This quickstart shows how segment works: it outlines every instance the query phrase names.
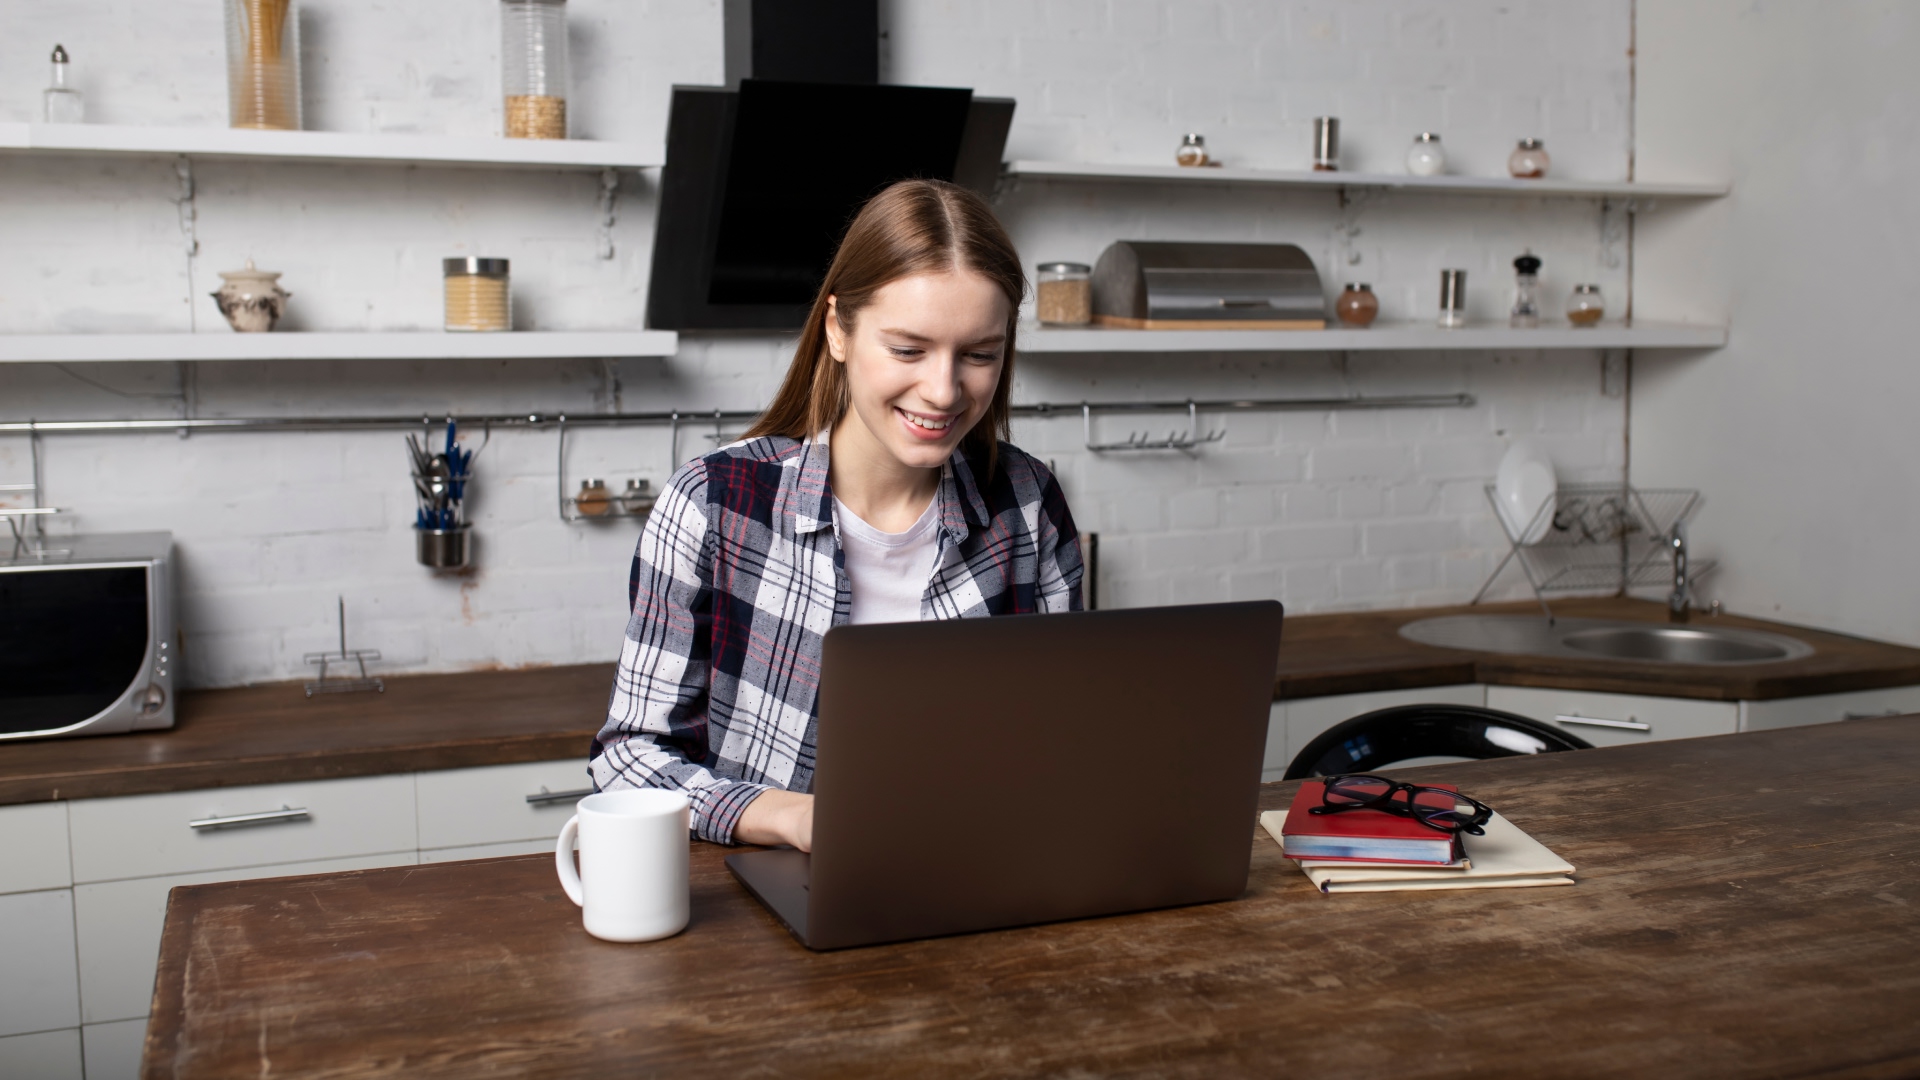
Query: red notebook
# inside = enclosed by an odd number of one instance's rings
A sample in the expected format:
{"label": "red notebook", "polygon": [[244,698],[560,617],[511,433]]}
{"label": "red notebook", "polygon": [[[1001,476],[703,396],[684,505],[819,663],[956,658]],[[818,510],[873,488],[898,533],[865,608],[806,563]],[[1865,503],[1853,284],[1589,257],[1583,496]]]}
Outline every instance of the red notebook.
{"label": "red notebook", "polygon": [[[1428,827],[1410,818],[1381,811],[1362,809],[1324,815],[1310,814],[1310,808],[1322,805],[1323,783],[1317,780],[1302,783],[1283,824],[1282,848],[1286,856],[1299,859],[1392,862],[1426,865],[1448,864],[1457,858],[1456,838]],[[1454,791],[1451,785],[1428,785]]]}

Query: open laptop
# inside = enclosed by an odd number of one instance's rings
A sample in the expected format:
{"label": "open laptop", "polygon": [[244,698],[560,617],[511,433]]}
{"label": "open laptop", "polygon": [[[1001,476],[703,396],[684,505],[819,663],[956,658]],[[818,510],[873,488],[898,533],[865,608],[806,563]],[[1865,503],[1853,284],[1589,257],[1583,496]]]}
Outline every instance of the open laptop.
{"label": "open laptop", "polygon": [[817,734],[813,853],[781,848],[729,855],[727,867],[809,947],[824,950],[1231,899],[1245,890],[1282,616],[1279,602],[1260,602],[841,627],[825,636]]}

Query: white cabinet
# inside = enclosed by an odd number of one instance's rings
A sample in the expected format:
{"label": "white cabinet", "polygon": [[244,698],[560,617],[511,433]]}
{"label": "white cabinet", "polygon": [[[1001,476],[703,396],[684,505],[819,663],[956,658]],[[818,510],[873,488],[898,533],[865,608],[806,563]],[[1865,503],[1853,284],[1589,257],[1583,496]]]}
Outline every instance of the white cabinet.
{"label": "white cabinet", "polygon": [[0,894],[61,888],[71,885],[68,830],[68,803],[58,802],[0,806]]}
{"label": "white cabinet", "polygon": [[1346,720],[1375,710],[1406,705],[1433,703],[1484,706],[1486,702],[1486,688],[1478,683],[1409,689],[1402,689],[1296,699],[1275,704],[1276,712],[1284,708],[1284,739],[1277,749],[1271,722],[1262,779],[1268,781],[1281,780],[1292,758],[1323,732]]}
{"label": "white cabinet", "polygon": [[147,1020],[143,1017],[133,1020],[86,1025],[83,1030],[83,1040],[86,1080],[136,1080],[140,1074],[140,1063],[144,1045]]}
{"label": "white cabinet", "polygon": [[0,980],[0,1036],[10,1036],[73,1026],[79,1023],[78,991],[74,967],[75,928],[72,891],[65,889],[0,895],[0,969],[7,973]]}
{"label": "white cabinet", "polygon": [[1659,740],[1735,733],[1739,728],[1740,703],[1524,687],[1492,686],[1487,688],[1486,706],[1552,724],[1596,746],[1624,745]]}
{"label": "white cabinet", "polygon": [[1920,686],[1903,686],[1864,691],[1765,701],[1742,702],[1741,730],[1745,731],[1826,723],[1890,715],[1920,713]]}
{"label": "white cabinet", "polygon": [[0,1077],[29,1080],[82,1080],[81,1033],[77,1027],[60,1030],[0,1038]]}
{"label": "white cabinet", "polygon": [[592,788],[584,756],[562,760],[421,773],[415,776],[420,848],[426,861],[521,853],[531,841],[542,841],[549,849],[579,800]]}

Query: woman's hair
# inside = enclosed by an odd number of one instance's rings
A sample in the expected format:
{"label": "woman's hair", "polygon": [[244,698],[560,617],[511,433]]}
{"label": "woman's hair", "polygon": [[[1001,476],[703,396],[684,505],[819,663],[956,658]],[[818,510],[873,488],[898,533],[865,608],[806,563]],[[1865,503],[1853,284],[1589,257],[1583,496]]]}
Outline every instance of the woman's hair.
{"label": "woman's hair", "polygon": [[907,180],[894,183],[869,200],[851,222],[816,296],[785,379],[770,405],[745,434],[746,438],[774,435],[804,438],[832,427],[849,407],[849,387],[844,365],[829,356],[826,327],[831,297],[841,332],[851,334],[859,314],[885,285],[911,275],[965,270],[980,274],[999,287],[1009,302],[1001,375],[988,411],[964,437],[961,446],[973,456],[984,453],[989,476],[997,458],[998,439],[1010,437],[1010,401],[1017,315],[1026,284],[1016,249],[984,200],[962,187],[936,180]]}

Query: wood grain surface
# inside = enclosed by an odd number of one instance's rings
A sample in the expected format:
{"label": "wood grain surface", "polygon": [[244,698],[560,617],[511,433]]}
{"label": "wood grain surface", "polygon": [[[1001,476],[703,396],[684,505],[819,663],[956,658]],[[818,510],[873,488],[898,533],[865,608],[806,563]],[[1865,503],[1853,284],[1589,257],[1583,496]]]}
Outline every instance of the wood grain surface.
{"label": "wood grain surface", "polygon": [[[666,942],[619,946],[588,937],[544,856],[175,888],[169,907],[143,1067],[144,1077],[1074,1076],[1416,1078],[1462,1076],[1912,1077],[1920,1068],[1920,716],[1404,770],[1484,798],[1579,868],[1573,888],[1321,896],[1249,822],[1254,863],[1247,895],[1235,902],[823,954],[805,950],[723,870],[724,848],[694,844],[691,927]],[[1285,807],[1294,784],[1265,787],[1262,809]],[[1061,834],[1099,826],[1097,806]]]}

